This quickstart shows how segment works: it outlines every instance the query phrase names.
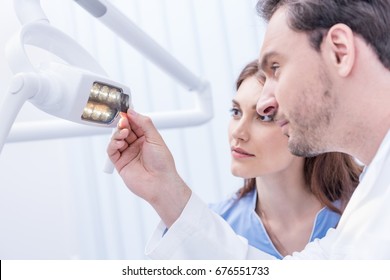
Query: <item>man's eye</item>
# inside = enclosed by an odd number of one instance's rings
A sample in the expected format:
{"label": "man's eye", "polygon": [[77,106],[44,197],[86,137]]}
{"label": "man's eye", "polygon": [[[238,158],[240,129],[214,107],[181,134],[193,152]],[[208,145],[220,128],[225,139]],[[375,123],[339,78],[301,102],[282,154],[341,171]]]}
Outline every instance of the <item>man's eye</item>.
{"label": "man's eye", "polygon": [[276,63],[273,63],[270,68],[272,72],[273,75],[275,76],[277,74],[277,70],[278,70],[280,66]]}

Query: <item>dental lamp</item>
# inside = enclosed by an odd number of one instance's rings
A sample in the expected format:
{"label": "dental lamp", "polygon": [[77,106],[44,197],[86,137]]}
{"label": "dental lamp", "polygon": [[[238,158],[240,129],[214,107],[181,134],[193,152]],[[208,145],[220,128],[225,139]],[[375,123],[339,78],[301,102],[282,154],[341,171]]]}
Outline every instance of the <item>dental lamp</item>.
{"label": "dental lamp", "polygon": [[[3,124],[0,128],[0,152],[11,126],[24,103],[28,100],[38,108],[47,113],[60,118],[82,124],[110,127],[115,126],[118,119],[119,112],[127,110],[131,104],[129,93],[129,89],[125,86],[107,78],[103,71],[93,58],[69,37],[44,21],[35,21],[23,26],[19,32],[7,45],[6,52],[11,70],[16,74],[12,79],[7,93],[3,101],[3,107],[0,112]],[[35,66],[30,62],[24,46],[31,45],[48,51],[60,57],[67,63],[50,62]],[[101,76],[91,71],[103,73]]]}
{"label": "dental lamp", "polygon": [[[14,0],[15,11],[22,25],[21,29],[9,42],[6,49],[6,54],[10,68],[14,74],[0,109],[0,118],[2,122],[0,129],[0,154],[5,141],[12,142],[78,136],[108,133],[103,127],[114,127],[118,120],[119,112],[125,112],[132,105],[130,91],[128,87],[109,78],[105,72],[92,56],[70,37],[54,27],[49,22],[40,5],[40,0]],[[132,22],[114,6],[104,0],[73,0],[78,4],[103,23],[126,42],[135,48],[177,81],[195,93],[196,99],[195,108],[188,110],[180,110],[146,114],[152,118],[157,128],[166,128],[190,126],[202,124],[212,118],[213,112],[209,83],[195,76]],[[27,100],[41,110],[60,119],[56,121],[43,122],[15,123],[11,129],[17,115],[23,105]],[[66,63],[48,62],[34,66],[30,61],[25,49],[25,45],[33,46],[44,50],[62,59]],[[80,124],[88,125],[80,129]],[[66,120],[73,123],[61,121]]]}

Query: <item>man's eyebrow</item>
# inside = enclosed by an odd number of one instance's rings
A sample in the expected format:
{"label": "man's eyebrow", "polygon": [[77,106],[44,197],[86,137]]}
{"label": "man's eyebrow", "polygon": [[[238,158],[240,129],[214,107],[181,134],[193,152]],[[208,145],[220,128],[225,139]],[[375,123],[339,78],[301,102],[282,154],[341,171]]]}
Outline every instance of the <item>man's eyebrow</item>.
{"label": "man's eyebrow", "polygon": [[261,59],[261,61],[259,61],[259,65],[258,66],[261,71],[265,71],[266,70],[268,65],[269,65],[269,61],[271,58],[272,57],[277,55],[277,53],[275,52],[271,52],[264,54]]}

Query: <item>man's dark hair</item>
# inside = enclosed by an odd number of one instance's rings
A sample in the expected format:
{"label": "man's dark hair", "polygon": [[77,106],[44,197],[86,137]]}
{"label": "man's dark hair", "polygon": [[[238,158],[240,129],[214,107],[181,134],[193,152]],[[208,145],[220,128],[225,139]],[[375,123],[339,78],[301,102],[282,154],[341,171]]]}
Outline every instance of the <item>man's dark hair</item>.
{"label": "man's dark hair", "polygon": [[286,7],[288,24],[293,30],[307,32],[311,44],[318,52],[324,36],[331,27],[339,22],[348,25],[354,33],[363,38],[369,46],[371,46],[384,66],[390,70],[390,0],[259,0],[257,4],[257,10],[261,17],[267,21],[269,21],[273,14],[282,6]]}

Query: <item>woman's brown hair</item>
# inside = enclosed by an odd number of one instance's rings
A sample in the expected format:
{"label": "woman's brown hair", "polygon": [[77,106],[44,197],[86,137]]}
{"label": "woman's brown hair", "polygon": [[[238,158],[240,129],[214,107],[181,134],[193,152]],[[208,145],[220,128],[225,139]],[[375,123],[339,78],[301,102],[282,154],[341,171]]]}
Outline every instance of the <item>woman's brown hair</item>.
{"label": "woman's brown hair", "polygon": [[[323,154],[309,158],[305,158],[304,167],[304,174],[306,183],[310,190],[317,198],[321,203],[337,213],[341,214],[358,184],[362,168],[351,156],[343,153],[332,152]],[[258,78],[260,82],[264,82],[263,77],[259,72],[258,62],[255,60],[246,65],[240,74],[236,82],[236,91],[245,79],[254,76]],[[256,188],[256,178],[249,179],[244,179],[244,186],[238,190],[238,197],[241,198]],[[338,200],[341,202],[340,209],[332,203]]]}

